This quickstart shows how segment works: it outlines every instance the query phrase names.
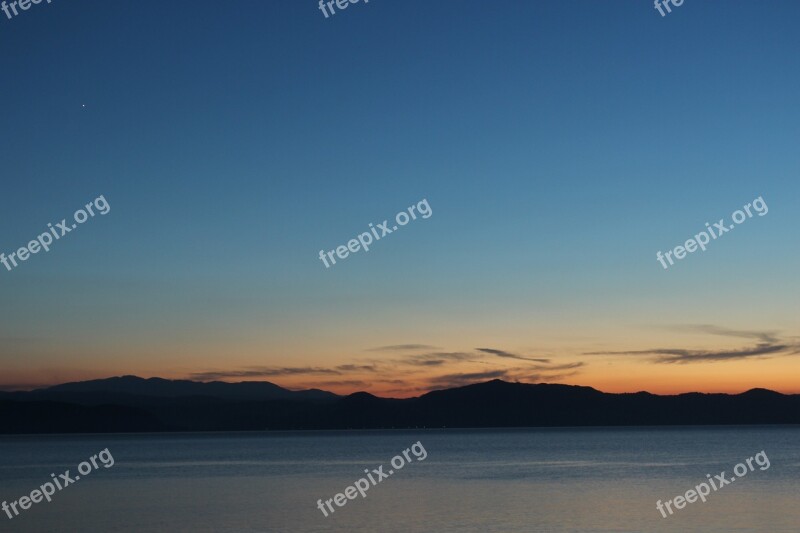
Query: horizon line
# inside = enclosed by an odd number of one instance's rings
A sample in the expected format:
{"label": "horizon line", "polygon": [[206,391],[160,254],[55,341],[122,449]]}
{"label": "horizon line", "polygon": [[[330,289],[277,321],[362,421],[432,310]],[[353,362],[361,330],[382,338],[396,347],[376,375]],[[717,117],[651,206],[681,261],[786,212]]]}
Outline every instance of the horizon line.
{"label": "horizon line", "polygon": [[391,399],[410,399],[417,398],[433,392],[458,389],[471,386],[497,382],[509,384],[530,385],[548,385],[587,388],[606,394],[620,395],[625,394],[639,394],[643,393],[655,396],[678,396],[688,394],[723,395],[734,396],[757,390],[766,391],[787,396],[798,395],[800,392],[783,392],[769,388],[755,386],[739,392],[724,392],[720,391],[708,392],[692,390],[668,394],[663,394],[642,390],[619,392],[609,392],[590,385],[584,385],[553,382],[534,382],[508,381],[498,378],[440,388],[434,388],[415,396],[394,397],[390,396],[380,396],[365,390],[357,390],[344,394],[339,394],[317,387],[300,388],[284,386],[272,381],[262,380],[248,380],[236,381],[214,380],[204,381],[181,378],[172,379],[159,376],[145,377],[133,374],[123,374],[99,378],[75,381],[68,381],[50,384],[36,384],[12,385],[0,384],[0,393],[23,393],[44,390],[63,385],[105,381],[113,379],[132,378],[147,380],[155,379],[171,382],[186,382],[202,384],[221,383],[234,385],[248,383],[261,383],[273,385],[285,390],[293,392],[312,391],[320,391],[344,398],[356,394],[368,394],[376,398]]}

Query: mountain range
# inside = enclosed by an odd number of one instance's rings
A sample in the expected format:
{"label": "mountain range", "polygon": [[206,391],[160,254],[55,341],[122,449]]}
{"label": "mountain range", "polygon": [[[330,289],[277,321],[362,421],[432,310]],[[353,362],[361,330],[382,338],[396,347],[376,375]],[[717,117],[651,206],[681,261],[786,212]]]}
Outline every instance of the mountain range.
{"label": "mountain range", "polygon": [[689,393],[677,395],[656,395],[645,392],[617,394],[605,393],[586,386],[513,383],[498,380],[431,392],[415,398],[401,399],[382,398],[363,392],[342,396],[319,390],[292,391],[268,382],[201,382],[124,376],[98,380],[70,383],[24,392],[0,392],[0,434],[274,430],[527,427],[800,424],[800,395],[787,395],[763,389],[753,389],[740,394]]}

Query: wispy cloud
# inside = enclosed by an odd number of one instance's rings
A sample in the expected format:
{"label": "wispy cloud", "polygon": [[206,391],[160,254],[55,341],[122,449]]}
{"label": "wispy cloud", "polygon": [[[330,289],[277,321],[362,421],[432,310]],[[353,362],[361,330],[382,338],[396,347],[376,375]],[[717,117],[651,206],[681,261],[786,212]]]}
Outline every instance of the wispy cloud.
{"label": "wispy cloud", "polygon": [[392,363],[401,365],[422,366],[435,366],[443,364],[446,362],[457,362],[474,360],[480,358],[479,354],[460,352],[432,352],[423,354],[411,355],[398,359],[391,360]]}
{"label": "wispy cloud", "polygon": [[[432,351],[430,346],[419,344],[405,344],[372,349],[393,353],[387,358],[361,358],[349,363],[326,367],[313,366],[297,367],[251,367],[229,371],[213,370],[191,374],[190,379],[206,381],[231,379],[291,377],[300,378],[306,387],[349,387],[363,390],[373,386],[391,385],[394,390],[405,394],[472,383],[494,379],[503,379],[528,382],[549,381],[576,373],[586,363],[578,361],[553,365],[550,359],[529,357],[494,348],[481,348],[470,351]],[[498,359],[516,362],[517,367],[507,369]],[[331,380],[317,381],[314,376],[332,376]],[[373,379],[384,375],[391,376],[396,379]],[[292,384],[299,379],[291,379]]]}
{"label": "wispy cloud", "polygon": [[657,363],[685,363],[732,360],[762,357],[787,351],[790,347],[785,345],[760,344],[754,347],[737,350],[726,350],[714,351],[704,350],[670,349],[663,348],[631,351],[601,352],[587,352],[586,355],[646,355],[653,356],[653,361]]}
{"label": "wispy cloud", "polygon": [[[493,379],[501,379],[513,382],[535,383],[552,382],[578,374],[578,371],[556,373],[545,371],[531,373],[530,367],[517,367],[519,368],[502,369],[480,372],[454,373],[433,377],[428,380],[427,390],[431,390],[462,386],[482,382]],[[574,369],[584,365],[580,362],[549,368],[545,370],[566,369]]]}
{"label": "wispy cloud", "polygon": [[579,361],[581,362],[576,362],[557,365],[552,364],[544,365],[534,365],[527,367],[527,369],[534,370],[544,370],[548,371],[567,370],[579,368],[585,366],[585,362]]}
{"label": "wispy cloud", "polygon": [[490,348],[475,348],[480,352],[494,355],[500,357],[544,363],[549,363],[551,359],[543,358],[531,358],[515,354],[502,350]]}
{"label": "wispy cloud", "polygon": [[443,375],[432,378],[428,381],[430,389],[455,387],[493,379],[507,378],[509,374],[509,370],[496,370],[492,371],[468,373],[455,373]]}
{"label": "wispy cloud", "polygon": [[780,342],[777,332],[771,331],[737,330],[713,325],[706,324],[704,325],[681,325],[668,327],[668,329],[679,331],[695,332],[721,336],[743,338],[750,338],[759,340],[764,343],[774,344]]}
{"label": "wispy cloud", "polygon": [[617,355],[650,356],[650,360],[655,363],[660,364],[712,362],[764,358],[774,355],[791,355],[800,353],[800,343],[793,339],[788,340],[782,339],[777,332],[757,330],[737,330],[709,324],[685,325],[669,326],[665,328],[673,331],[688,332],[736,338],[754,339],[760,341],[754,346],[737,349],[704,350],[676,348],[654,348],[642,350],[585,352],[584,355]]}
{"label": "wispy cloud", "polygon": [[253,368],[245,370],[219,371],[210,371],[194,373],[191,374],[191,379],[205,381],[228,378],[257,377],[268,377],[298,375],[341,375],[340,371],[326,368],[314,367],[266,367],[264,368]]}
{"label": "wispy cloud", "polygon": [[422,344],[402,344],[400,345],[394,345],[384,346],[367,349],[366,351],[372,351],[391,352],[404,351],[427,350],[434,350],[438,347]]}
{"label": "wispy cloud", "polygon": [[307,387],[315,388],[336,387],[348,387],[362,389],[368,388],[372,385],[370,382],[359,380],[330,380],[326,381],[315,381],[307,383]]}
{"label": "wispy cloud", "polygon": [[346,364],[335,366],[336,370],[344,372],[374,372],[378,371],[377,365],[364,365]]}

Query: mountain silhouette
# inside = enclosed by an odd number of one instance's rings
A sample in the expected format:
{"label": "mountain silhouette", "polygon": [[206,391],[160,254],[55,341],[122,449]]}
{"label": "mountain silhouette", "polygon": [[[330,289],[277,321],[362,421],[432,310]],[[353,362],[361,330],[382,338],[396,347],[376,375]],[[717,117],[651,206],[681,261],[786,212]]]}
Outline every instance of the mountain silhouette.
{"label": "mountain silhouette", "polygon": [[620,394],[604,393],[590,387],[566,385],[510,383],[498,380],[431,392],[415,398],[401,399],[382,398],[361,391],[344,397],[320,390],[291,391],[268,382],[210,383],[125,376],[99,380],[64,384],[32,391],[0,393],[0,434],[37,433],[200,431],[342,429],[528,427],[800,424],[800,395],[786,395],[763,389],[753,389],[740,394],[689,393],[665,396],[644,392]]}
{"label": "mountain silhouette", "polygon": [[100,395],[126,395],[169,398],[197,396],[233,400],[250,400],[297,399],[320,400],[339,398],[339,396],[329,392],[314,389],[302,391],[291,391],[269,382],[257,381],[230,383],[217,381],[211,382],[198,382],[186,380],[170,380],[159,378],[143,378],[129,375],[97,380],[67,383],[33,391],[28,394],[34,397],[43,397],[50,398],[59,397],[64,398],[84,396],[88,399]]}

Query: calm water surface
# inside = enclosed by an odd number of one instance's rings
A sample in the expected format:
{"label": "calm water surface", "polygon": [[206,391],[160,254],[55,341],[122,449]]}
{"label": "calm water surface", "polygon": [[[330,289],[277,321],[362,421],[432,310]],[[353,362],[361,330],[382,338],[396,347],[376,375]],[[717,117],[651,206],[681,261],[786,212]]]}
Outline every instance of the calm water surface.
{"label": "calm water surface", "polygon": [[[101,468],[54,495],[52,502],[37,503],[12,520],[0,513],[0,531],[41,532],[418,532],[800,532],[800,428],[739,428],[463,430],[64,436],[0,438],[0,501],[14,501],[68,469],[73,477],[80,462],[108,447],[115,461],[113,468]],[[692,503],[665,519],[656,509],[655,501],[672,499],[705,480],[707,474],[732,473],[733,466],[764,449],[772,465],[766,470],[757,469],[709,496],[707,503]],[[415,460],[388,478],[324,518],[316,500],[332,498],[364,475],[364,468],[391,470],[390,459],[420,440],[428,455],[424,461]]]}

